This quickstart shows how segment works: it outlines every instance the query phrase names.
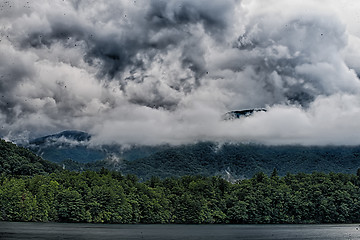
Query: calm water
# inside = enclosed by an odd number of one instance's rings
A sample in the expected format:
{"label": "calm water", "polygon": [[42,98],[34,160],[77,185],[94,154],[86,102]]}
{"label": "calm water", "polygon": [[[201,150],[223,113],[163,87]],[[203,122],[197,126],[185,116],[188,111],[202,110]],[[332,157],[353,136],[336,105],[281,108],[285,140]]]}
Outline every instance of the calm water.
{"label": "calm water", "polygon": [[0,239],[98,239],[158,239],[162,240],[175,239],[204,239],[208,240],[215,239],[229,240],[236,239],[324,239],[330,240],[347,239],[360,239],[360,228],[359,224],[338,225],[111,225],[89,224],[72,224],[50,223],[18,223],[0,222]]}

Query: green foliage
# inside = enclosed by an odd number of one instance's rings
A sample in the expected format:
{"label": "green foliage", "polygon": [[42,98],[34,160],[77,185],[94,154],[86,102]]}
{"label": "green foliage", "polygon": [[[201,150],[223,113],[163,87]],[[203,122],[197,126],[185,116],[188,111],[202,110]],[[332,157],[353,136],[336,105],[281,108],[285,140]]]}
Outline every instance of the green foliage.
{"label": "green foliage", "polygon": [[[167,160],[155,161],[152,169],[146,165],[138,171],[159,171],[161,177],[150,177],[143,183],[134,173],[124,176],[120,173],[99,167],[99,172],[90,171],[74,172],[62,170],[36,156],[27,150],[1,140],[0,149],[0,221],[37,221],[111,223],[270,223],[351,223],[360,222],[360,174],[328,173],[315,172],[310,174],[301,173],[293,174],[288,173],[282,177],[278,175],[278,168],[266,173],[258,172],[251,178],[239,180],[235,183],[229,182],[220,177],[208,177],[196,175],[162,178],[167,175],[172,176],[173,172],[164,173],[162,166],[167,164],[166,169],[176,165],[181,169],[185,169],[181,174],[202,170],[217,153],[210,151],[207,144],[193,146],[193,156],[174,149],[166,153]],[[226,162],[212,161],[219,168],[224,167]],[[241,161],[242,157],[239,155],[233,159]],[[200,161],[197,156],[202,157],[208,161]],[[188,156],[190,160],[180,162]],[[205,176],[211,172],[203,172]],[[195,164],[190,162],[195,159]]]}
{"label": "green foliage", "polygon": [[74,190],[71,190],[71,188],[61,190],[57,196],[57,200],[58,204],[57,209],[59,220],[63,222],[82,222],[88,220],[85,210],[85,204],[81,196],[78,191]]}
{"label": "green foliage", "polygon": [[[84,164],[69,160],[63,162],[67,169],[81,171],[87,170],[98,171],[103,167],[115,171],[120,171],[124,174],[134,174],[143,180],[148,180],[153,176],[157,176],[161,178],[178,177],[186,175],[223,176],[229,179],[250,178],[259,171],[269,175],[273,172],[274,175],[283,176],[288,172],[295,173],[301,172],[310,173],[314,171],[331,172],[338,172],[355,174],[359,166],[360,156],[360,146],[341,147],[333,146],[316,147],[300,146],[268,146],[252,144],[225,144],[219,147],[216,143],[206,142],[199,143],[179,146],[153,148],[145,154],[133,155],[122,155],[124,160],[117,162],[107,160],[91,162]],[[145,153],[141,149],[146,147],[139,147],[135,150]]]}
{"label": "green foliage", "polygon": [[[196,144],[179,146],[163,150],[146,157],[129,162],[125,161],[120,170],[125,174],[135,174],[142,179],[148,179],[152,176],[157,176],[164,178],[173,176],[196,175],[212,176],[219,175],[226,177],[229,172],[233,178],[250,178],[258,172],[263,172],[268,175],[272,173],[276,175],[283,176],[288,172],[296,173],[300,172],[311,173],[314,171],[331,172],[338,172],[355,174],[359,165],[360,155],[360,146],[348,147],[325,146],[321,147],[293,146],[270,146],[251,144],[225,144],[219,147],[216,143],[206,142],[201,142]],[[110,166],[106,166],[112,169],[117,169]]]}
{"label": "green foliage", "polygon": [[352,223],[360,221],[360,198],[359,177],[355,175],[335,173],[289,174],[283,177],[279,177],[273,173],[270,177],[263,173],[258,173],[249,179],[240,180],[235,183],[231,183],[219,177],[187,176],[179,178],[169,178],[162,180],[156,176],[145,182],[139,182],[135,175],[122,176],[120,173],[104,170],[98,173],[89,171],[79,173],[64,171],[46,175],[38,175],[31,177],[16,176],[18,177],[4,176],[0,177],[0,221],[39,221],[113,223],[271,223]]}
{"label": "green foliage", "polygon": [[44,174],[53,172],[60,169],[58,165],[44,160],[25,148],[19,147],[14,144],[5,141],[0,138],[0,174],[11,175],[27,175]]}

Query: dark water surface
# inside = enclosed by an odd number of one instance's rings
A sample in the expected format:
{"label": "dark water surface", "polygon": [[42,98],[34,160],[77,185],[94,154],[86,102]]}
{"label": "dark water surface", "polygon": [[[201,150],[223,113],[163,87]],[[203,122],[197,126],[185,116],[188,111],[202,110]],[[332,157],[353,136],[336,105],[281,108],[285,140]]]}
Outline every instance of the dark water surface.
{"label": "dark water surface", "polygon": [[26,223],[0,222],[0,239],[98,239],[158,239],[162,240],[177,239],[202,239],[206,240],[217,239],[227,240],[238,239],[324,239],[330,240],[347,239],[360,239],[360,228],[359,224],[330,225],[127,225],[75,224],[53,223]]}

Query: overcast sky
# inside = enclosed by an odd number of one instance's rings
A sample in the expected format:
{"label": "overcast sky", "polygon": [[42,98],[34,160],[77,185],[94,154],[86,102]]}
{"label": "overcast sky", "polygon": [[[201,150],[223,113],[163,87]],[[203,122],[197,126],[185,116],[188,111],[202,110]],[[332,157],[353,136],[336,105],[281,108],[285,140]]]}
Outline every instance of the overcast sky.
{"label": "overcast sky", "polygon": [[[213,141],[252,142],[269,144],[340,145],[360,145],[360,2],[345,0],[182,0],[14,0],[6,1],[0,0],[0,136],[13,141],[46,135],[69,129],[81,130],[93,134],[92,143],[148,144],[178,144],[209,140]],[[227,111],[266,107],[267,112],[258,112],[250,117],[232,121],[223,121],[222,117]]]}

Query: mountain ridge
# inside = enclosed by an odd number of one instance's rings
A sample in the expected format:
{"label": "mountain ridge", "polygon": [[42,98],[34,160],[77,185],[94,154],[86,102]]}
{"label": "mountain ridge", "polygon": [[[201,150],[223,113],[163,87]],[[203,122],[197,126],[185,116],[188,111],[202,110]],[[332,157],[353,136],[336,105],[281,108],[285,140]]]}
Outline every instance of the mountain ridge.
{"label": "mountain ridge", "polygon": [[[295,145],[271,146],[249,143],[229,143],[201,142],[176,146],[165,145],[161,146],[132,146],[125,148],[119,145],[105,145],[94,148],[83,144],[75,145],[61,143],[57,146],[53,142],[47,146],[44,140],[45,145],[30,146],[34,152],[39,153],[43,158],[57,163],[69,170],[81,171],[88,170],[99,170],[104,167],[111,170],[118,171],[124,174],[134,174],[145,180],[157,175],[162,178],[187,175],[203,175],[207,176],[220,175],[226,178],[236,179],[249,178],[259,171],[268,174],[276,167],[280,175],[284,175],[288,172],[293,173],[303,172],[308,173],[316,171],[350,173],[355,173],[360,166],[360,146],[301,146]],[[50,135],[54,140],[53,136],[64,137],[64,133]]]}
{"label": "mountain ridge", "polygon": [[29,142],[29,144],[33,144],[38,145],[43,144],[47,142],[56,142],[60,139],[63,138],[79,142],[87,142],[91,139],[91,135],[85,132],[76,130],[66,130],[61,132],[33,139],[32,138]]}

